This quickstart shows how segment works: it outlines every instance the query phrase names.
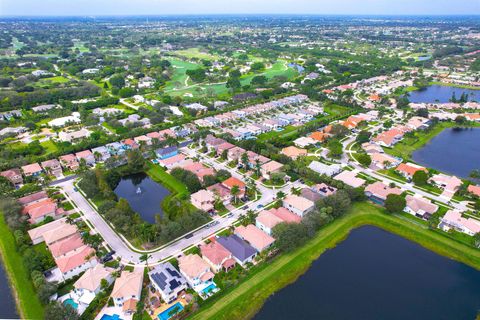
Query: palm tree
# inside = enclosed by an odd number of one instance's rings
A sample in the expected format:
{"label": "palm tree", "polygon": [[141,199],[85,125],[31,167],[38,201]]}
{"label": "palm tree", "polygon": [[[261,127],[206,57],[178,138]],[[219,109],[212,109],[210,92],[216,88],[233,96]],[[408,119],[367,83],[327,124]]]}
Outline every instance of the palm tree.
{"label": "palm tree", "polygon": [[152,256],[146,253],[144,254],[142,254],[139,258],[141,262],[145,262],[147,267],[148,267],[148,259],[152,258],[150,257]]}
{"label": "palm tree", "polygon": [[240,189],[238,185],[234,185],[231,189],[230,192],[231,194],[234,198],[234,203],[237,203],[237,196],[239,195],[240,191]]}

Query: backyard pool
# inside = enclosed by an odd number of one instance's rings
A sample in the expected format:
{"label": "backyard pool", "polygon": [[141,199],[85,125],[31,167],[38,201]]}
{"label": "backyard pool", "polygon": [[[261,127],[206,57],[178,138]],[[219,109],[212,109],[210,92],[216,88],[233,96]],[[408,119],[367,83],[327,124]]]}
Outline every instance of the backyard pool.
{"label": "backyard pool", "polygon": [[78,303],[77,303],[72,299],[71,298],[64,300],[63,303],[66,307],[68,305],[75,309],[78,309]]}
{"label": "backyard pool", "polygon": [[99,320],[122,320],[118,314],[109,315],[105,314],[101,317],[101,319]]}
{"label": "backyard pool", "polygon": [[184,309],[183,305],[179,302],[176,303],[158,315],[158,319],[163,320],[167,320]]}
{"label": "backyard pool", "polygon": [[210,285],[205,288],[201,291],[202,293],[203,294],[207,296],[211,293],[214,293],[211,291],[215,291],[217,289],[217,285],[216,287],[215,283],[211,283]]}

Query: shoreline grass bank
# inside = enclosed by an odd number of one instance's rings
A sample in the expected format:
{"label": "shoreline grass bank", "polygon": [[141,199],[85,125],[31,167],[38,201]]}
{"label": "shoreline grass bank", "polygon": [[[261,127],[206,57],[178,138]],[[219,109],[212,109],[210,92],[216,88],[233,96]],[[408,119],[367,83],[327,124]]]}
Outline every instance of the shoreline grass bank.
{"label": "shoreline grass bank", "polygon": [[217,300],[205,304],[197,314],[193,315],[191,319],[245,319],[252,318],[270,295],[292,283],[300,276],[307,271],[313,261],[328,249],[333,248],[348,236],[353,229],[366,225],[372,225],[403,237],[439,254],[466,264],[480,271],[480,251],[439,234],[396,217],[385,214],[382,209],[372,204],[364,202],[354,204],[349,214],[333,222],[319,231],[316,237],[300,248],[291,253],[283,254],[271,262],[268,267],[263,269]]}

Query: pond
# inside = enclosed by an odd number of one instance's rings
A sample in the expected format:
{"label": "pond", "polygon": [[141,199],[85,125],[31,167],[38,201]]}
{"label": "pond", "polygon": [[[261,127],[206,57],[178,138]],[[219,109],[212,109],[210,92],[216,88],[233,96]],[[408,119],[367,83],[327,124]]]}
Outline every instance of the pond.
{"label": "pond", "polygon": [[4,263],[0,262],[0,301],[2,301],[2,306],[0,309],[0,319],[18,319],[19,317],[16,308],[15,300],[12,293],[3,264]]}
{"label": "pond", "polygon": [[464,178],[468,178],[471,171],[475,169],[480,169],[480,128],[465,128],[461,129],[455,128],[447,128],[435,137],[420,149],[413,152],[412,159],[416,162],[427,167],[435,169],[439,171],[455,175]]}
{"label": "pond", "polygon": [[465,265],[436,254],[420,246],[401,237],[371,226],[364,226],[351,232],[348,238],[333,249],[326,252],[312,264],[309,270],[294,283],[286,287],[270,297],[254,319],[262,320],[279,319],[327,319],[331,320],[350,319],[387,319],[391,320],[418,319],[474,319],[480,307],[480,272]]}
{"label": "pond", "polygon": [[425,89],[409,92],[409,98],[410,102],[417,103],[435,103],[433,102],[445,103],[449,102],[455,92],[456,99],[460,99],[463,92],[469,95],[469,101],[480,101],[480,90],[476,90],[460,88],[449,86],[435,85],[426,87]]}
{"label": "pond", "polygon": [[152,180],[149,176],[144,173],[140,173],[123,177],[114,191],[119,198],[125,198],[128,202],[133,210],[139,213],[143,220],[150,223],[155,223],[155,215],[158,214],[162,215],[161,203],[165,197],[170,194],[169,190]]}

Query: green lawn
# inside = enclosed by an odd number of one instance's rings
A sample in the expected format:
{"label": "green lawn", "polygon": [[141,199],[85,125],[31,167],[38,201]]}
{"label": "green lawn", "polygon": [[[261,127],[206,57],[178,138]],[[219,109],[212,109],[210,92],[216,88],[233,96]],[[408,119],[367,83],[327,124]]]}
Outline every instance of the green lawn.
{"label": "green lawn", "polygon": [[403,140],[396,144],[391,148],[384,148],[385,152],[390,154],[405,159],[410,159],[411,154],[416,150],[423,146],[433,138],[447,128],[455,127],[457,125],[453,122],[441,122],[434,127],[428,131],[416,131],[414,137],[405,137]]}
{"label": "green lawn", "polygon": [[54,76],[56,77],[44,78],[41,79],[37,82],[42,85],[51,84],[59,84],[69,82],[69,79],[66,78],[62,76]]}
{"label": "green lawn", "polygon": [[46,149],[46,153],[49,154],[54,153],[59,150],[58,149],[55,143],[51,140],[47,140],[40,143],[42,147],[44,147]]}
{"label": "green lawn", "polygon": [[194,319],[247,319],[252,317],[261,307],[264,302],[270,295],[296,280],[300,275],[306,272],[312,262],[328,249],[333,248],[338,243],[347,237],[352,229],[365,225],[373,225],[406,238],[438,253],[462,262],[480,270],[480,251],[471,247],[455,241],[438,233],[397,217],[384,214],[382,209],[369,203],[356,203],[347,215],[337,220],[325,227],[307,244],[291,253],[282,255],[255,271],[243,282],[237,287],[218,299],[213,299],[203,305],[200,311],[191,318]]}
{"label": "green lawn", "polygon": [[190,59],[194,58],[198,59],[207,60],[218,60],[220,57],[216,55],[213,55],[205,51],[201,51],[200,48],[187,48],[189,49],[179,50],[174,51],[171,53],[178,55],[183,56]]}
{"label": "green lawn", "polygon": [[30,282],[28,271],[24,266],[22,258],[16,250],[16,243],[13,235],[7,226],[2,215],[0,218],[0,246],[3,263],[9,278],[10,285],[15,288],[14,293],[21,318],[26,319],[43,319],[44,307],[40,302],[31,281]]}
{"label": "green lawn", "polygon": [[166,187],[172,192],[174,192],[180,196],[189,194],[187,187],[183,183],[179,181],[169,174],[162,168],[158,165],[155,165],[150,163],[149,168],[146,172],[152,179],[160,183]]}

